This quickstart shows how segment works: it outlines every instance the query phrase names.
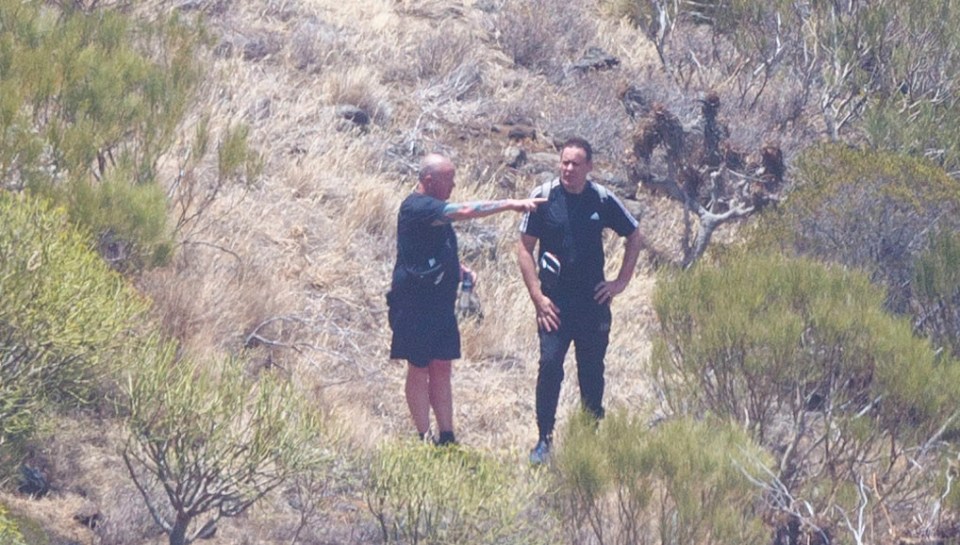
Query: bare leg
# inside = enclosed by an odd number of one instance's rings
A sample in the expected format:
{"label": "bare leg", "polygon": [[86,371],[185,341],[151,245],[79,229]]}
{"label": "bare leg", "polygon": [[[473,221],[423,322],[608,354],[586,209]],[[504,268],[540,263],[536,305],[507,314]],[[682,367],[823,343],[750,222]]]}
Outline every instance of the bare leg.
{"label": "bare leg", "polygon": [[429,430],[430,418],[430,407],[432,397],[429,386],[431,373],[427,370],[433,365],[433,361],[428,368],[419,368],[408,363],[405,390],[406,400],[417,431],[421,436]]}
{"label": "bare leg", "polygon": [[451,380],[452,369],[451,360],[432,360],[427,367],[429,375],[429,402],[433,409],[439,432],[453,432],[453,406]]}

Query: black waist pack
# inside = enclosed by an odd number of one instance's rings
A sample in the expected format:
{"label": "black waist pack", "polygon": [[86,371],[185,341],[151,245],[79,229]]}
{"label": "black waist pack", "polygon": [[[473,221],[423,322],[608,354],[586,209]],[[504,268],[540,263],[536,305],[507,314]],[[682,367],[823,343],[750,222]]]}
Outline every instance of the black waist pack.
{"label": "black waist pack", "polygon": [[540,256],[539,267],[539,278],[541,285],[541,289],[546,292],[554,290],[557,286],[559,282],[561,267],[560,261],[551,252],[545,252]]}

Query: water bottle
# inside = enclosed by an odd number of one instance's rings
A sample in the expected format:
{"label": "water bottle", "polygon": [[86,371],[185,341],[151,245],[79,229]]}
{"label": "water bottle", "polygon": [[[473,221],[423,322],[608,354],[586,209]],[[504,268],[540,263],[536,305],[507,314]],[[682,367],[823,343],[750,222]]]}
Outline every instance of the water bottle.
{"label": "water bottle", "polygon": [[473,281],[473,276],[469,274],[465,274],[461,283],[461,292],[458,298],[456,308],[458,315],[462,318],[469,318],[482,319],[482,314],[481,305],[478,297],[473,291],[474,286]]}

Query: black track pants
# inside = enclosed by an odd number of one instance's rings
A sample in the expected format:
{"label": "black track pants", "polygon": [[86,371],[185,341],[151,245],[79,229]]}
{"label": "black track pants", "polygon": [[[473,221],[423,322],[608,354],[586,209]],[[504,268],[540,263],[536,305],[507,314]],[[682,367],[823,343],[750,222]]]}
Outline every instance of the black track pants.
{"label": "black track pants", "polygon": [[551,439],[555,427],[556,413],[564,372],[563,363],[571,342],[574,344],[581,401],[585,409],[599,419],[603,417],[604,371],[604,359],[608,344],[611,322],[611,313],[608,305],[599,305],[592,301],[578,305],[561,307],[561,327],[554,332],[539,331],[540,351],[539,369],[536,390],[536,413],[540,439]]}

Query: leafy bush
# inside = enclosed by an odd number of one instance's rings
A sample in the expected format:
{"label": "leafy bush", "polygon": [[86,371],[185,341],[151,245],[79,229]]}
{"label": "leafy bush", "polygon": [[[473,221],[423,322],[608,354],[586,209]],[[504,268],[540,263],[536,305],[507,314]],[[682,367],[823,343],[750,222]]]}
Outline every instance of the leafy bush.
{"label": "leafy bush", "polygon": [[739,427],[710,420],[699,422],[686,418],[663,422],[652,429],[646,421],[619,412],[607,417],[597,430],[594,422],[582,416],[571,420],[556,458],[559,479],[558,494],[562,519],[572,543],[608,543],[613,544],[674,543],[733,544],[759,542],[767,534],[756,512],[758,492],[742,468],[767,458]]}
{"label": "leafy bush", "polygon": [[0,505],[0,543],[7,545],[25,545],[25,541],[17,526],[16,522],[9,517],[7,511],[1,503]]}
{"label": "leafy bush", "polygon": [[169,233],[164,232],[165,210],[162,190],[156,187],[156,163],[172,142],[201,75],[194,51],[203,34],[174,16],[155,22],[134,21],[118,11],[103,9],[88,13],[68,7],[61,9],[40,1],[0,0],[0,95],[0,179],[11,188],[28,187],[66,205],[73,221],[88,227],[96,236],[108,235],[123,245],[131,266],[162,263],[169,255]]}
{"label": "leafy bush", "polygon": [[220,518],[237,516],[290,478],[323,462],[322,429],[319,414],[299,396],[290,381],[265,373],[257,379],[247,377],[240,362],[231,360],[198,363],[174,358],[174,347],[169,343],[151,341],[146,343],[129,380],[129,440],[122,454],[128,470],[157,524],[168,534],[170,545],[185,545],[211,534]]}
{"label": "leafy bush", "polygon": [[778,212],[765,217],[756,228],[755,238],[796,253],[862,269],[875,281],[888,288],[888,307],[896,312],[907,312],[913,295],[912,282],[917,258],[930,242],[929,233],[939,230],[960,228],[960,187],[942,169],[928,161],[882,151],[860,150],[841,145],[826,144],[809,148],[797,159],[793,169],[795,188]]}
{"label": "leafy bush", "polygon": [[960,235],[953,232],[940,232],[932,236],[932,242],[927,250],[920,255],[917,262],[914,281],[917,308],[914,312],[917,316],[916,326],[918,330],[926,332],[937,347],[944,347],[951,351],[954,357],[960,357]]}
{"label": "leafy bush", "polygon": [[146,302],[115,273],[109,270],[91,248],[91,242],[72,228],[65,212],[26,195],[0,190],[0,254],[0,293],[4,296],[0,309],[0,430],[0,448],[5,440],[30,435],[37,413],[46,409],[50,403],[83,404],[91,401],[95,393],[104,391],[104,377],[112,376],[133,325],[146,309]]}
{"label": "leafy bush", "polygon": [[[759,443],[779,456],[769,485],[780,500],[776,508],[796,515],[798,497],[807,495],[811,510],[806,516],[841,524],[839,514],[858,510],[858,490],[870,498],[872,522],[885,525],[880,513],[916,509],[918,498],[931,497],[935,479],[931,472],[906,460],[935,460],[941,432],[956,415],[955,399],[960,395],[959,365],[938,359],[928,342],[913,335],[910,324],[883,311],[884,293],[861,273],[806,260],[774,256],[734,256],[719,266],[701,266],[687,273],[661,279],[653,300],[661,328],[651,357],[656,384],[667,406],[676,414],[714,415],[739,421]],[[864,484],[867,475],[873,475],[884,485]]]}
{"label": "leafy bush", "polygon": [[520,515],[531,499],[532,488],[517,480],[512,469],[483,454],[457,447],[439,448],[423,443],[415,444],[402,442],[384,444],[371,462],[366,493],[368,507],[380,526],[384,542],[441,544],[450,543],[547,543],[547,537],[532,533]]}

